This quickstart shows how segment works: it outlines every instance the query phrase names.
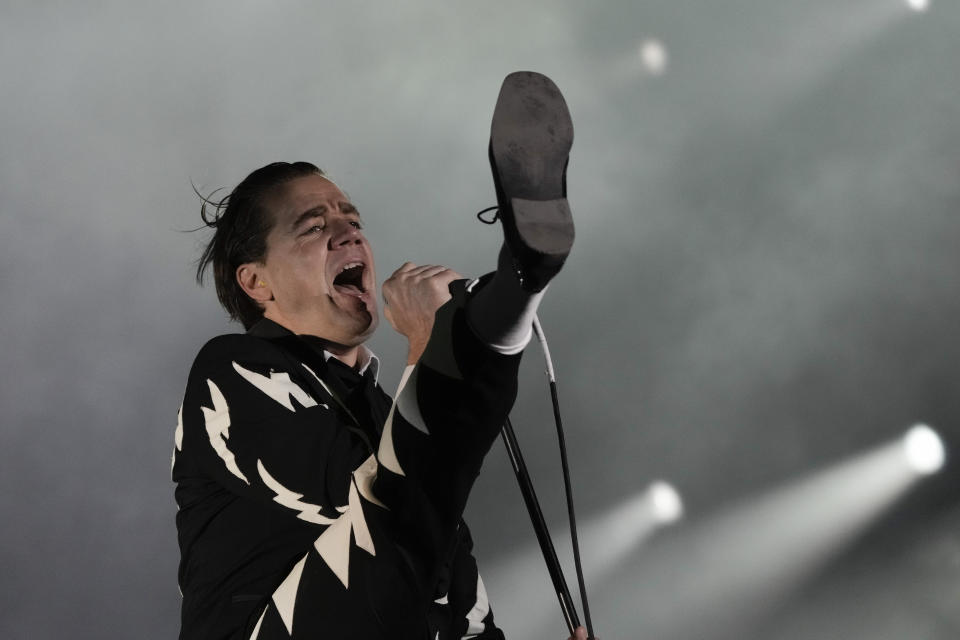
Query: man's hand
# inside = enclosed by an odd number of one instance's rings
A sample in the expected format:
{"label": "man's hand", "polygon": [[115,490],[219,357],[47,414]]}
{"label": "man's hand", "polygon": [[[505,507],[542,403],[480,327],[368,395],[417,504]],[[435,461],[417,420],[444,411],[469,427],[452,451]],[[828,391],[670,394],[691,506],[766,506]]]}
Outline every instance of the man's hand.
{"label": "man's hand", "polygon": [[414,364],[422,355],[432,330],[436,310],[451,298],[448,286],[454,280],[463,278],[460,274],[445,267],[434,265],[418,266],[407,261],[383,283],[382,291],[385,303],[384,315],[396,331],[407,337],[409,343],[408,364]]}
{"label": "man's hand", "polygon": [[575,635],[567,639],[569,640],[588,640],[587,629],[583,626],[579,626],[575,631]]}

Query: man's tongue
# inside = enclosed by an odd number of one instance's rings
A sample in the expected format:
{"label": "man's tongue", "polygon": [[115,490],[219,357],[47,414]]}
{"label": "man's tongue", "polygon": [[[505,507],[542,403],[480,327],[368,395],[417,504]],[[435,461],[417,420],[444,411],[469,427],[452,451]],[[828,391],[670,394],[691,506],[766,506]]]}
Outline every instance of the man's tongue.
{"label": "man's tongue", "polygon": [[361,295],[364,291],[358,287],[354,285],[347,285],[335,284],[334,287],[337,291],[350,295]]}
{"label": "man's tongue", "polygon": [[334,279],[333,284],[336,290],[344,294],[357,296],[363,294],[364,290],[362,282],[363,270],[363,266],[355,266],[342,270]]}

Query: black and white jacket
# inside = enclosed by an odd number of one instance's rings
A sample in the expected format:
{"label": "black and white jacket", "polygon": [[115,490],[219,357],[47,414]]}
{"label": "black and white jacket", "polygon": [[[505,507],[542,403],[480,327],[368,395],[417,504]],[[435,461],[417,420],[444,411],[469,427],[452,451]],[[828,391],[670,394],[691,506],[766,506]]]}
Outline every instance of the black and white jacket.
{"label": "black and white jacket", "polygon": [[395,404],[376,383],[376,360],[361,375],[325,355],[320,346],[264,318],[246,334],[222,335],[205,344],[192,366],[176,430],[172,474],[176,487],[178,541],[182,552],[178,580],[183,594],[181,640],[304,638],[422,638],[436,640],[504,638],[493,618],[472,552],[472,539],[460,516],[472,483],[514,397],[517,358],[487,353],[452,320],[445,339],[457,345],[433,367],[420,364],[407,368]]}

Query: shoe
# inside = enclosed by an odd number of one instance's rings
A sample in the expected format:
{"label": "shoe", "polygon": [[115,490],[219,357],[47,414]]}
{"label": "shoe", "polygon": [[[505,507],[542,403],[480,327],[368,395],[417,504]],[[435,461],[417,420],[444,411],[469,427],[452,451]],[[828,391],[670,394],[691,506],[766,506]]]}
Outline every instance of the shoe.
{"label": "shoe", "polygon": [[566,197],[566,170],[573,139],[573,126],[564,98],[554,83],[546,76],[533,72],[522,71],[509,74],[503,82],[492,119],[489,155],[497,196],[499,216],[504,228],[505,241],[512,255],[521,286],[531,292],[541,291],[562,266],[572,246],[575,234],[572,217]]}

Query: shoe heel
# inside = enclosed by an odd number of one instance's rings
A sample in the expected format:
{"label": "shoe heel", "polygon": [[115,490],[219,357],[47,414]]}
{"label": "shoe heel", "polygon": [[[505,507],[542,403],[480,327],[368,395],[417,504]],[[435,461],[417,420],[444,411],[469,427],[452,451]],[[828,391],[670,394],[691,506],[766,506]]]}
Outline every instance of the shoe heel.
{"label": "shoe heel", "polygon": [[575,235],[572,215],[566,198],[547,200],[531,200],[519,198],[510,199],[516,230],[524,245],[535,252],[544,255],[561,254],[565,257],[572,247]]}

